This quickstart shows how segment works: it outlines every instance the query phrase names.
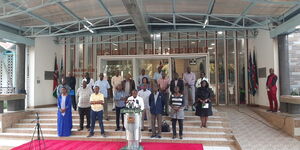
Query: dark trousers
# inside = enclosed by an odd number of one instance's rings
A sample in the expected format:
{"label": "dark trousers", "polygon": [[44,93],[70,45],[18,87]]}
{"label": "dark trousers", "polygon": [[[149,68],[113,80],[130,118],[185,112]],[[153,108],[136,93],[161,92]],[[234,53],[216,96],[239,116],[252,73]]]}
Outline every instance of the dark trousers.
{"label": "dark trousers", "polygon": [[121,113],[121,109],[126,108],[124,107],[116,107],[116,125],[119,130],[120,127],[119,123],[120,125],[120,117],[121,115],[122,122],[122,126],[124,129],[124,113]]}
{"label": "dark trousers", "polygon": [[179,135],[182,136],[183,134],[183,119],[172,119],[172,125],[173,135],[175,136],[177,134],[176,131],[176,123],[178,120],[179,126]]}
{"label": "dark trousers", "polygon": [[77,110],[77,106],[76,99],[75,95],[73,96],[71,96],[73,109],[76,111]]}
{"label": "dark trousers", "polygon": [[93,134],[94,132],[95,124],[96,120],[96,116],[98,119],[101,132],[101,134],[104,134],[104,130],[103,119],[103,110],[97,112],[92,110],[90,111],[91,115],[91,124],[90,133]]}
{"label": "dark trousers", "polygon": [[84,121],[84,116],[86,116],[87,123],[86,128],[90,128],[90,115],[91,107],[84,108],[78,107],[78,110],[80,118],[80,129],[83,129]]}
{"label": "dark trousers", "polygon": [[169,102],[169,93],[167,92],[165,92],[163,93],[164,97],[164,114],[168,114],[169,112],[169,107],[168,109],[169,105],[168,106]]}

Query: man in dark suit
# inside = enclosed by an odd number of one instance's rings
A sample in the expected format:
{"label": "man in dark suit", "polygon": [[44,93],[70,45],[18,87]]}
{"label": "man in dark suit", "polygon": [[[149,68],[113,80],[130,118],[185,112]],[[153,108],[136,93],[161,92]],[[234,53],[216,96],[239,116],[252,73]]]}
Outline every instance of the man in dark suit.
{"label": "man in dark suit", "polygon": [[[158,90],[158,85],[154,85],[153,88],[153,94],[152,92],[149,98],[149,102],[151,115],[151,118],[152,134],[151,138],[158,137],[156,138],[161,138],[161,134],[162,116],[164,108],[164,94],[160,93]],[[157,122],[158,130],[156,134],[156,130],[155,126],[157,120]]]}
{"label": "man in dark suit", "polygon": [[66,78],[66,83],[71,89],[71,90],[69,94],[71,95],[73,108],[76,112],[77,109],[77,103],[75,97],[76,99],[75,92],[76,82],[76,78],[74,77],[72,72],[68,72],[68,76]]}
{"label": "man in dark suit", "polygon": [[175,92],[174,89],[177,85],[179,87],[179,91],[182,95],[183,94],[184,88],[184,83],[182,79],[179,79],[179,77],[178,73],[175,72],[174,75],[174,79],[171,80],[170,86],[170,90],[172,93],[173,94]]}

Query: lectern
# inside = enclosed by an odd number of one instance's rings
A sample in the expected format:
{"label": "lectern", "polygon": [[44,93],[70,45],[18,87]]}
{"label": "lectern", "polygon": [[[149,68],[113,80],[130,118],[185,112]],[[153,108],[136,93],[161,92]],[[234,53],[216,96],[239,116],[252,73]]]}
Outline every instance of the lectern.
{"label": "lectern", "polygon": [[124,124],[126,131],[126,138],[128,142],[127,146],[124,147],[120,150],[143,150],[143,148],[140,144],[141,140],[141,114],[142,110],[138,108],[128,108],[128,107],[121,110],[121,113],[125,113],[124,120],[125,118],[125,122]]}

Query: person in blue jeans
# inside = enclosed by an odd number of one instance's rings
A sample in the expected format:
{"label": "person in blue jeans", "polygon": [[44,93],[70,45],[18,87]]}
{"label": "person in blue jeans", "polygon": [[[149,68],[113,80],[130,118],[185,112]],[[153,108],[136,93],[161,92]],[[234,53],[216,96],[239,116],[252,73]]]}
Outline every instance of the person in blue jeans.
{"label": "person in blue jeans", "polygon": [[89,135],[86,137],[90,137],[94,136],[94,131],[96,119],[97,116],[99,123],[99,124],[101,131],[101,135],[104,137],[106,137],[104,130],[103,119],[103,106],[105,101],[104,100],[104,95],[100,93],[99,92],[99,86],[96,85],[94,88],[94,92],[96,92],[92,94],[90,98],[91,110],[90,114],[91,118],[91,126]]}
{"label": "person in blue jeans", "polygon": [[125,102],[128,96],[127,96],[122,88],[122,86],[120,83],[118,86],[117,84],[116,90],[114,94],[114,98],[116,109],[116,127],[115,131],[119,131],[120,129],[120,117],[121,115],[122,123],[122,130],[125,131],[124,124],[124,113],[121,113],[121,109],[125,108]]}

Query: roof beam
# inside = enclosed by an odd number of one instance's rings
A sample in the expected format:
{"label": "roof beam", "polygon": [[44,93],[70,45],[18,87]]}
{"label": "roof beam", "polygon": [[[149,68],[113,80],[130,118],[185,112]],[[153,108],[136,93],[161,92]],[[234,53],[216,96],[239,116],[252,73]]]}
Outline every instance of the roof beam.
{"label": "roof beam", "polygon": [[259,3],[270,4],[285,5],[295,5],[300,4],[300,2],[296,0],[292,1],[282,1],[268,0],[245,0],[243,1],[254,2]]}
{"label": "roof beam", "polygon": [[5,41],[15,43],[21,43],[26,45],[30,45],[30,46],[34,45],[35,41],[29,38],[28,38],[15,34],[11,33],[6,31],[0,30],[0,39],[3,39]]}
{"label": "roof beam", "polygon": [[240,16],[234,23],[234,24],[238,24],[238,21],[239,23],[242,18],[243,20],[243,18],[249,11],[252,7],[256,5],[256,3],[255,2],[251,2],[243,11]]}
{"label": "roof beam", "polygon": [[176,14],[175,8],[176,10],[176,0],[172,0],[172,18],[174,26],[173,24],[174,31],[175,29],[176,31],[176,16],[175,12]]}
{"label": "roof beam", "polygon": [[141,10],[138,5],[136,0],[122,0],[123,3],[128,12],[128,13],[132,19],[133,22],[138,32],[146,44],[147,43],[151,43],[152,41],[150,33],[146,23],[145,18],[141,11]]}
{"label": "roof beam", "polygon": [[215,2],[215,0],[211,0],[209,4],[209,5],[208,9],[207,14],[211,14],[213,10]]}
{"label": "roof beam", "polygon": [[300,18],[300,14],[299,14],[294,17],[290,19],[282,24],[278,26],[274,29],[270,31],[270,36],[273,38],[277,36],[282,34],[286,34],[292,32],[296,29],[296,27],[300,25],[300,21],[299,23]]}
{"label": "roof beam", "polygon": [[[113,16],[106,6],[102,0],[97,0],[99,5],[105,12],[108,17],[109,15],[110,20],[115,24],[116,24],[116,21],[113,17]],[[120,31],[118,32],[122,32],[121,28],[119,27],[116,28]]]}
{"label": "roof beam", "polygon": [[[15,12],[11,12],[13,11],[7,12],[7,14],[1,15],[0,18],[1,19],[7,18],[23,14],[27,12],[33,11],[47,6],[56,4],[56,3],[64,0],[50,0],[48,1],[43,3],[39,5],[29,8],[25,9],[26,10],[22,10],[18,9],[21,11]],[[2,1],[6,2],[5,5],[10,5],[8,4],[14,3],[7,0],[2,0]]]}
{"label": "roof beam", "polygon": [[62,8],[64,11],[75,19],[77,20],[81,20],[81,18],[79,17],[73,12],[68,8],[61,2],[57,2],[58,6]]}
{"label": "roof beam", "polygon": [[[46,24],[54,24],[52,23],[46,19],[41,17],[37,15],[32,13],[33,12],[26,11],[26,8],[19,6],[16,4],[12,2],[8,4],[9,6],[14,7],[14,8],[19,10],[24,11],[24,13],[42,22]],[[9,2],[7,0],[4,1]]]}

